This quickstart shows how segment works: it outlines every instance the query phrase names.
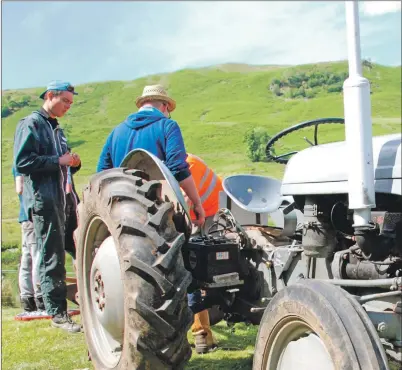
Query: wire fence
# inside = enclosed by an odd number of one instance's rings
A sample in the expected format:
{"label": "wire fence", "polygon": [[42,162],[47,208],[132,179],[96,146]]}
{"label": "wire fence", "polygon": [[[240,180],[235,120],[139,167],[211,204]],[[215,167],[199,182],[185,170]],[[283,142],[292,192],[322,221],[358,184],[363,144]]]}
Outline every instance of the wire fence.
{"label": "wire fence", "polygon": [[[20,305],[19,293],[18,270],[9,269],[1,271],[1,307],[19,307]],[[74,272],[66,272],[67,277],[75,277]]]}
{"label": "wire fence", "polygon": [[1,283],[1,303],[2,307],[19,307],[19,298],[18,275],[18,270],[2,270]]}

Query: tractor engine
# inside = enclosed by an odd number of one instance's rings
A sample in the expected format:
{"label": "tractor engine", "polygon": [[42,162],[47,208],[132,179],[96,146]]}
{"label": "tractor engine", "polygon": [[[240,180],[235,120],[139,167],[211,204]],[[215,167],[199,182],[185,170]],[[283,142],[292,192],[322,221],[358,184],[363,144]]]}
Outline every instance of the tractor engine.
{"label": "tractor engine", "polygon": [[400,197],[393,195],[377,194],[377,208],[372,212],[371,229],[355,230],[353,226],[353,214],[348,208],[346,197],[338,196],[326,196],[306,197],[304,201],[299,198],[298,202],[303,202],[302,207],[304,215],[304,223],[302,227],[302,245],[306,256],[310,258],[324,258],[332,260],[331,267],[333,278],[342,279],[382,279],[402,276],[402,212],[398,211],[402,208],[402,202]]}

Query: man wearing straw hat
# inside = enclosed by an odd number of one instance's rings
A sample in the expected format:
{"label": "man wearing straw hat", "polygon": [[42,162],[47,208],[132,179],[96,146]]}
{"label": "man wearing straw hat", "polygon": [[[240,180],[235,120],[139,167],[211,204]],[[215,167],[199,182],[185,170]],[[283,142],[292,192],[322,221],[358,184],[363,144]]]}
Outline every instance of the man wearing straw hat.
{"label": "man wearing straw hat", "polygon": [[[162,160],[175,177],[193,205],[192,212],[192,220],[195,225],[202,227],[205,220],[205,212],[195,183],[190,171],[190,167],[181,131],[177,123],[170,118],[170,113],[174,111],[177,103],[169,96],[161,85],[145,86],[141,96],[136,99],[136,104],[139,109],[137,113],[132,114],[123,122],[115,128],[108,137],[100,156],[97,168],[97,172],[120,166],[122,161],[128,153],[134,149],[141,148],[147,150]],[[208,310],[194,314],[194,322],[192,328],[192,332],[195,338],[195,345],[197,353],[204,353],[216,348],[216,342],[211,333]],[[200,294],[189,294],[189,303],[196,305],[200,299]]]}
{"label": "man wearing straw hat", "polygon": [[129,115],[124,122],[115,127],[107,139],[98,161],[97,172],[119,166],[124,158],[131,150],[140,148],[149,151],[163,161],[167,167],[172,173],[192,203],[194,212],[198,218],[192,222],[198,226],[204,225],[205,213],[186,159],[187,155],[181,131],[176,121],[170,119],[170,114],[176,107],[176,102],[168,96],[162,85],[144,86],[143,94],[136,99],[136,104],[139,109],[136,113]]}

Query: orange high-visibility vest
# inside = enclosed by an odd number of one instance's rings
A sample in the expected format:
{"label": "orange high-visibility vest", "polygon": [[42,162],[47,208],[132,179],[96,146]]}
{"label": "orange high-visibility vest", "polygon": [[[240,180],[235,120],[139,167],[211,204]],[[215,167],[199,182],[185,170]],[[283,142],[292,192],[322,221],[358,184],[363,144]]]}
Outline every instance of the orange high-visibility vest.
{"label": "orange high-visibility vest", "polygon": [[[222,183],[222,179],[218,176],[197,156],[188,153],[187,160],[186,160],[189,165],[189,169],[193,178],[201,200],[202,205],[204,209],[205,215],[207,217],[215,215],[218,211],[219,207],[219,192],[223,190]],[[190,215],[193,221],[196,219],[194,212],[190,209]]]}

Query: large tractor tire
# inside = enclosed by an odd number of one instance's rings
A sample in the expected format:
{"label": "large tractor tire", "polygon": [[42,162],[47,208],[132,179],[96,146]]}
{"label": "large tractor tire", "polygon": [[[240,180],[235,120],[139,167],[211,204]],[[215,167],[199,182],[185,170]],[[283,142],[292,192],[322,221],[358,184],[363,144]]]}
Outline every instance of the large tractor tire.
{"label": "large tractor tire", "polygon": [[174,220],[175,211],[173,203],[161,199],[161,182],[148,180],[148,176],[141,171],[116,168],[94,175],[83,193],[83,198],[79,208],[79,226],[77,232],[77,254],[78,288],[82,321],[90,357],[96,369],[153,369],[181,369],[191,357],[191,348],[187,340],[187,333],[194,317],[187,305],[186,290],[191,281],[191,275],[184,267],[181,251],[186,236],[177,230]]}
{"label": "large tractor tire", "polygon": [[253,370],[388,370],[388,365],[385,353],[377,334],[366,313],[354,303],[352,298],[340,287],[314,280],[305,280],[288,287],[276,294],[264,312],[257,338],[253,366]]}

